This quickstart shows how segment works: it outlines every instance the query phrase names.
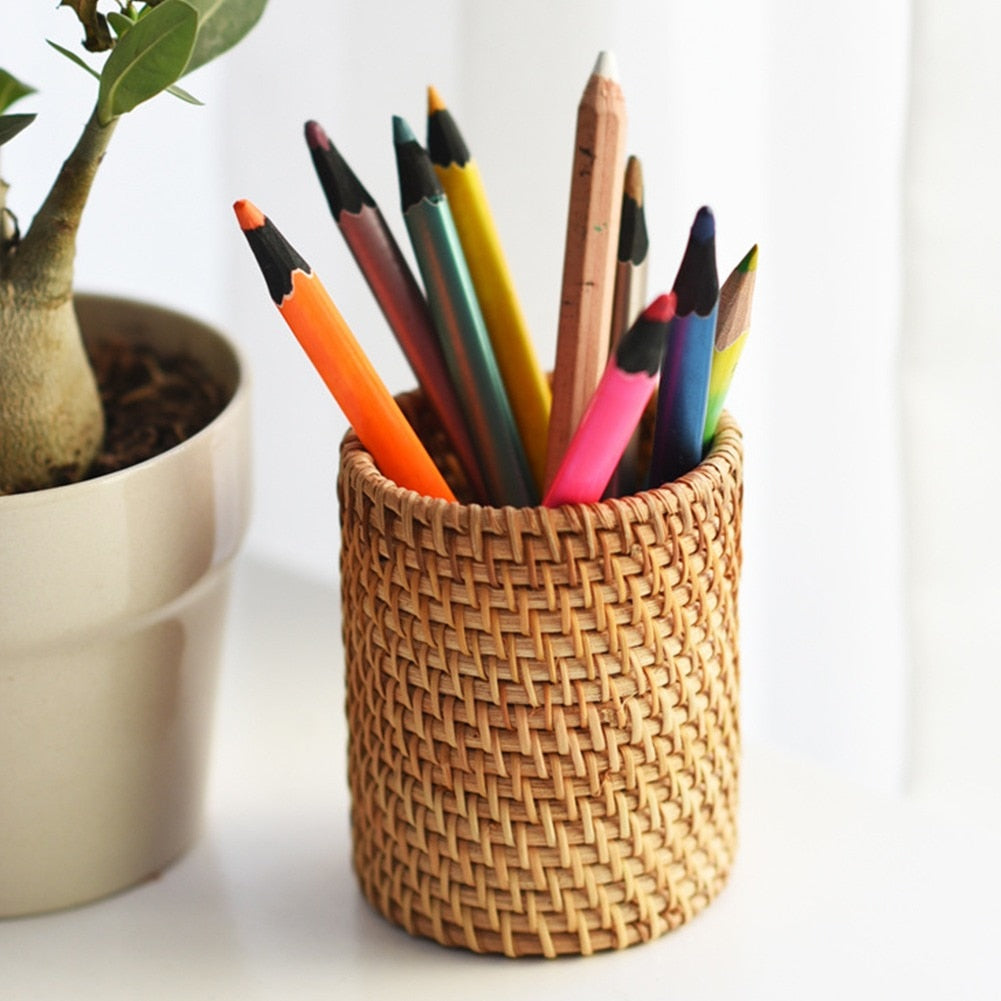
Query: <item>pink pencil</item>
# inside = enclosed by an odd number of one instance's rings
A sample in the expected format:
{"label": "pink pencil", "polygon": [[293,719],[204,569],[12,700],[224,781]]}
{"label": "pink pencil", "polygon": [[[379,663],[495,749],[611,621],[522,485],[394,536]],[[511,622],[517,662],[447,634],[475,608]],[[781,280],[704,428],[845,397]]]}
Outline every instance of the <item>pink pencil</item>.
{"label": "pink pencil", "polygon": [[659,297],[650,304],[620,341],[585,412],[543,501],[543,506],[554,507],[568,503],[589,503],[600,500],[657,384],[669,325],[675,311],[676,298],[673,292]]}

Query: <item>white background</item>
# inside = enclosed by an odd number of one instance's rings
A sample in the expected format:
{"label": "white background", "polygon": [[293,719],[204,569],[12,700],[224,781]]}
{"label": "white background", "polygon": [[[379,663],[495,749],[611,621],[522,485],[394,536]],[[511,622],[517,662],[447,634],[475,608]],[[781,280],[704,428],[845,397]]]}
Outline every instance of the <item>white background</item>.
{"label": "white background", "polygon": [[[267,212],[320,274],[394,392],[414,382],[327,212],[301,134],[305,119],[318,118],[381,205],[403,245],[390,136],[390,115],[401,114],[422,134],[426,85],[434,82],[455,113],[481,168],[542,361],[551,365],[575,108],[599,49],[615,52],[630,113],[629,150],[643,158],[652,246],[651,292],[671,285],[693,212],[704,202],[715,208],[722,275],[757,241],[761,256],[751,335],[729,402],[745,433],[747,479],[742,624],[744,724],[748,734],[824,762],[878,789],[907,789],[939,799],[996,797],[998,757],[993,708],[1001,701],[997,516],[999,476],[990,421],[1001,363],[995,319],[999,172],[998,73],[992,45],[1001,28],[1001,10],[985,0],[936,5],[933,0],[851,0],[835,6],[761,0],[694,5],[674,0],[407,4],[273,0],[259,27],[239,49],[185,84],[207,103],[199,110],[162,96],[121,123],[85,218],[79,249],[78,287],[138,296],[188,310],[229,330],[250,361],[255,384],[256,494],[250,552],[330,585],[337,574],[336,454],[346,424],[274,309],[231,213],[232,201],[247,196]],[[26,223],[90,107],[93,82],[43,45],[44,36],[75,44],[73,16],[50,5],[23,3],[0,37],[0,64],[42,91],[15,110],[38,110],[40,120],[2,151],[10,205]]]}

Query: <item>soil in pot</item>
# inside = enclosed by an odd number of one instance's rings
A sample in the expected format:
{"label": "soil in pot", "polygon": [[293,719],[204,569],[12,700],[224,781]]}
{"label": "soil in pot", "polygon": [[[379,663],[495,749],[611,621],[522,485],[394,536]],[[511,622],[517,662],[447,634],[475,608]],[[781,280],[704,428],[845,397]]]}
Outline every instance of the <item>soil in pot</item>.
{"label": "soil in pot", "polygon": [[[105,438],[100,451],[84,479],[90,479],[118,471],[159,455],[189,438],[204,428],[222,412],[232,393],[210,375],[199,362],[185,354],[160,354],[148,345],[122,337],[110,336],[86,346],[98,386],[106,422]],[[72,479],[57,472],[53,486],[67,485]]]}
{"label": "soil in pot", "polygon": [[106,431],[102,449],[85,478],[93,478],[123,469],[158,455],[192,436],[210,423],[224,408],[230,395],[198,362],[186,355],[161,356],[149,346],[123,338],[112,337],[90,346],[89,352],[105,413]]}

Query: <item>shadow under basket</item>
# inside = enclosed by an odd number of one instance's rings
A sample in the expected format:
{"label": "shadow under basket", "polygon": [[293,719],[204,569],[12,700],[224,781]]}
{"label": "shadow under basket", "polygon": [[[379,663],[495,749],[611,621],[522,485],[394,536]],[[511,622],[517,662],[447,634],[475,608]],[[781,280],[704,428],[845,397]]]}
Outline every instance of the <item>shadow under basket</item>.
{"label": "shadow under basket", "polygon": [[[351,431],[342,443],[339,490],[342,537],[341,563],[354,868],[365,896],[386,918],[416,935],[479,952],[523,956],[584,955],[654,939],[691,918],[720,893],[735,852],[740,744],[737,598],[741,561],[742,447],[739,429],[725,414],[711,452],[698,468],[670,485],[621,499],[557,508],[494,508],[428,499],[382,477]],[[401,395],[401,404],[444,471],[456,468],[419,392]]]}

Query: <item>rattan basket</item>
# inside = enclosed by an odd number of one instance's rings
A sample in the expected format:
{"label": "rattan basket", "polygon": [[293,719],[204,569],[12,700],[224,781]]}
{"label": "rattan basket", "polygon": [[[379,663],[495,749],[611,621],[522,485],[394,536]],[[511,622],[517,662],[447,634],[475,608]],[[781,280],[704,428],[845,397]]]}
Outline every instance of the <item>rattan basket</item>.
{"label": "rattan basket", "polygon": [[[443,944],[510,956],[587,954],[653,939],[692,917],[719,894],[734,858],[739,764],[737,596],[741,559],[742,450],[739,429],[725,414],[712,451],[699,468],[667,487],[593,505],[558,508],[500,509],[425,499],[386,480],[350,431],[342,445],[339,489],[342,535],[341,563],[354,868],[365,896],[391,922]],[[439,463],[453,469],[419,393],[400,398],[422,435],[437,440]]]}

